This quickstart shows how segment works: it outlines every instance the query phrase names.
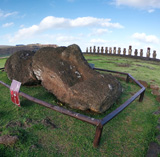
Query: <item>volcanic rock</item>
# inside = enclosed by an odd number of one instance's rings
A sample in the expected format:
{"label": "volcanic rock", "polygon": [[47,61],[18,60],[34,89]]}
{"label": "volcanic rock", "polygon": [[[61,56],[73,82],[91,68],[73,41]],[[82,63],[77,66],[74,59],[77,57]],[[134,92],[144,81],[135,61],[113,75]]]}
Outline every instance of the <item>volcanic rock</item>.
{"label": "volcanic rock", "polygon": [[5,70],[7,73],[9,79],[12,80],[16,80],[20,82],[24,85],[31,84],[37,84],[39,82],[36,78],[33,72],[32,67],[32,57],[34,56],[35,52],[27,50],[24,50],[16,52],[7,59],[5,66]]}
{"label": "volcanic rock", "polygon": [[110,74],[101,74],[92,69],[84,58],[82,53],[79,47],[76,44],[66,47],[51,48],[51,47],[42,48],[36,52],[36,53],[33,57],[32,67],[35,75],[36,75],[37,79],[41,81],[42,85],[49,91],[55,95],[60,101],[66,103],[72,108],[83,110],[91,110],[95,112],[101,113],[107,110],[116,100],[120,96],[122,89],[120,83]]}
{"label": "volcanic rock", "polygon": [[140,84],[141,83],[146,89],[148,87],[148,83],[147,82],[142,80],[138,80]]}
{"label": "volcanic rock", "polygon": [[13,145],[18,141],[18,137],[17,136],[3,135],[4,136],[0,136],[0,144],[9,145]]}
{"label": "volcanic rock", "polygon": [[154,90],[159,90],[159,86],[155,85],[152,85],[151,83],[150,88]]}
{"label": "volcanic rock", "polygon": [[156,97],[156,102],[157,100],[160,104],[160,95],[159,95]]}

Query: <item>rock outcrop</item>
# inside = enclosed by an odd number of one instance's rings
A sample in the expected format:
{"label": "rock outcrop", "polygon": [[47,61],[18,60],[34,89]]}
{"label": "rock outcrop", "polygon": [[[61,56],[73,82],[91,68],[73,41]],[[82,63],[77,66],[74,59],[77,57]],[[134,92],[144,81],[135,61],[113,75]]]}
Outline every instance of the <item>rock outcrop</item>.
{"label": "rock outcrop", "polygon": [[33,61],[32,65],[33,71],[37,78],[47,90],[54,94],[59,100],[67,104],[72,108],[83,110],[90,110],[96,112],[101,113],[107,110],[116,100],[120,95],[122,90],[119,82],[112,75],[108,74],[101,74],[92,69],[84,58],[82,53],[80,49],[77,45],[70,45],[72,46],[64,47],[53,48],[49,47],[47,48],[42,48],[36,52],[36,53],[33,57]]}

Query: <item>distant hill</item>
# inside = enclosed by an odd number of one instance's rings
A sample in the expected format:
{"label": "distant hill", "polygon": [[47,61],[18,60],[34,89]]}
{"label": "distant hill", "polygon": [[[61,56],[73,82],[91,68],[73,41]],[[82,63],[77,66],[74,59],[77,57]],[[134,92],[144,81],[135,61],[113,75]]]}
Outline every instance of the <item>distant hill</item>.
{"label": "distant hill", "polygon": [[36,51],[43,47],[58,47],[57,45],[53,44],[35,44],[23,45],[19,44],[21,45],[12,46],[6,45],[0,45],[0,56],[8,56],[12,54],[17,51],[23,50],[27,50]]}

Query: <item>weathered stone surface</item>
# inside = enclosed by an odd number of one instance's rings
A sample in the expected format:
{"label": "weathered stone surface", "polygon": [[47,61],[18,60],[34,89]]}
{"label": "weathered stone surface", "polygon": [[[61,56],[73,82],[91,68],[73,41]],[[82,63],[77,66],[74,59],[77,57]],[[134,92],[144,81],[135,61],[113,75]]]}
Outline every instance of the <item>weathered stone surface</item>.
{"label": "weathered stone surface", "polygon": [[13,145],[18,141],[18,137],[17,136],[3,135],[4,136],[0,136],[0,144],[9,145]]}
{"label": "weathered stone surface", "polygon": [[151,94],[156,95],[156,96],[160,95],[160,92],[157,90],[152,90]]}
{"label": "weathered stone surface", "polygon": [[158,155],[159,153],[160,155],[160,147],[157,143],[153,142],[151,142],[149,146],[149,148],[147,152],[146,157],[157,157]]}
{"label": "weathered stone surface", "polygon": [[16,52],[11,56],[7,59],[5,66],[5,70],[7,73],[9,79],[12,80],[14,79],[22,83],[23,84],[37,84],[39,82],[36,78],[33,72],[32,67],[32,57],[34,56],[35,52],[27,50],[23,50],[25,51],[20,51]]}
{"label": "weathered stone surface", "polygon": [[150,87],[151,89],[155,90],[159,90],[159,86],[151,84]]}
{"label": "weathered stone surface", "polygon": [[67,47],[49,48],[43,48],[37,51],[33,58],[33,70],[37,78],[37,79],[41,81],[43,86],[55,95],[61,101],[69,105],[70,107],[83,110],[91,110],[95,112],[101,113],[108,109],[116,100],[120,96],[122,89],[120,83],[116,79],[116,78],[109,74],[101,74],[92,69],[84,58],[80,49],[77,45],[72,45]]}
{"label": "weathered stone surface", "polygon": [[156,101],[160,102],[160,96],[159,94],[156,98]]}

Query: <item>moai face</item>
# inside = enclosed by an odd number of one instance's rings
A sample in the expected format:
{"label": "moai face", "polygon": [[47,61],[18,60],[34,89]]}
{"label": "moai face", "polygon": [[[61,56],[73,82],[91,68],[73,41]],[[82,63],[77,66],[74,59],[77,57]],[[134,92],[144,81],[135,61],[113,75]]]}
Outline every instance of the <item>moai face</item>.
{"label": "moai face", "polygon": [[103,47],[101,47],[101,53],[105,52],[104,51]]}
{"label": "moai face", "polygon": [[124,48],[123,51],[123,55],[126,55],[126,48]]}
{"label": "moai face", "polygon": [[96,51],[96,46],[94,46],[93,51],[94,54]]}
{"label": "moai face", "polygon": [[119,56],[121,53],[121,48],[119,46],[118,51]]}
{"label": "moai face", "polygon": [[112,48],[110,46],[109,50],[109,54],[112,54]]}
{"label": "moai face", "polygon": [[129,46],[128,53],[128,55],[131,55],[132,53],[132,46]]}
{"label": "moai face", "polygon": [[86,53],[88,53],[88,46],[86,49]]}
{"label": "moai face", "polygon": [[148,46],[147,51],[147,56],[149,59],[150,55],[150,48]]}
{"label": "moai face", "polygon": [[100,52],[100,48],[98,46],[97,52],[99,53]]}
{"label": "moai face", "polygon": [[90,47],[90,53],[92,53],[92,47]]}
{"label": "moai face", "polygon": [[116,54],[116,47],[114,47],[114,54]]}
{"label": "moai face", "polygon": [[155,49],[153,52],[153,57],[155,60],[157,55]]}
{"label": "moai face", "polygon": [[135,50],[135,56],[139,55],[138,54],[138,50],[136,48]]}
{"label": "moai face", "polygon": [[143,57],[143,49],[140,49],[140,56]]}
{"label": "moai face", "polygon": [[105,53],[108,54],[108,47],[105,47]]}

